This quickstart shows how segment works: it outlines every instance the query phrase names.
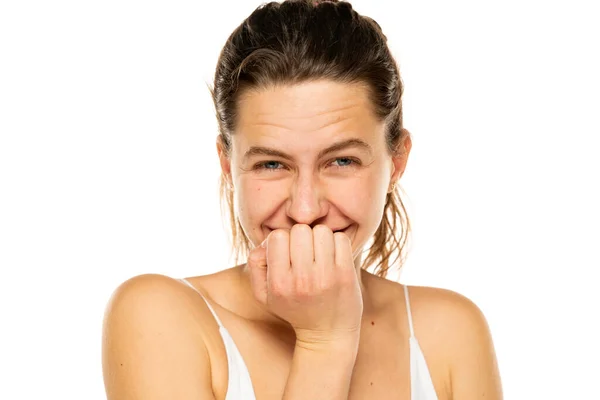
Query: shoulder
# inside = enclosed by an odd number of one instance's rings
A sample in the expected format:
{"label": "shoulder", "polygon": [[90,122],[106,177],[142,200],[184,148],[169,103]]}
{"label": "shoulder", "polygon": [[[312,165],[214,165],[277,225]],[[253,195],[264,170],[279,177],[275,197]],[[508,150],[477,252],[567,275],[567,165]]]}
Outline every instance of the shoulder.
{"label": "shoulder", "polygon": [[[119,318],[125,315],[139,322],[151,323],[157,318],[181,319],[182,321],[197,308],[199,296],[194,290],[180,280],[158,274],[146,274],[133,277],[120,284],[113,292],[108,302],[105,313],[105,318]],[[150,309],[153,313],[147,313]]]}
{"label": "shoulder", "polygon": [[414,318],[419,320],[421,335],[440,337],[441,342],[447,344],[451,342],[457,343],[463,340],[464,336],[489,332],[487,321],[482,311],[477,304],[466,296],[448,289],[423,286],[407,286],[411,310]]}
{"label": "shoulder", "polygon": [[211,398],[210,362],[204,339],[204,326],[198,321],[209,321],[206,317],[202,318],[202,308],[198,306],[197,294],[181,281],[163,275],[147,274],[131,278],[119,285],[112,294],[107,304],[104,317],[102,337],[102,359],[105,385],[108,399],[117,398],[148,398]]}
{"label": "shoulder", "polygon": [[451,390],[454,398],[477,398],[502,399],[500,378],[494,346],[488,322],[483,312],[475,302],[460,293],[448,289],[420,286],[408,286],[415,328],[415,334],[420,342],[426,342],[438,355],[439,360],[445,365],[449,375]]}
{"label": "shoulder", "polygon": [[[442,320],[446,321],[459,319],[462,322],[469,324],[474,323],[478,325],[486,321],[481,310],[471,299],[457,292],[447,289],[434,287],[401,285],[407,287],[412,308],[417,312],[422,313],[427,313],[431,320]],[[456,324],[452,324],[455,328],[459,328]]]}

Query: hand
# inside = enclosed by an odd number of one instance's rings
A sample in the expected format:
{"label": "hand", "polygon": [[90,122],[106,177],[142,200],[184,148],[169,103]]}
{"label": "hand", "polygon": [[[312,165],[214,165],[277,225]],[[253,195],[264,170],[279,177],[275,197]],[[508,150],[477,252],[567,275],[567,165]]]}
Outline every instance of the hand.
{"label": "hand", "polygon": [[259,246],[251,251],[248,260],[252,290],[256,299],[267,307],[269,311],[290,323],[296,333],[297,340],[312,344],[335,342],[341,339],[359,337],[363,307],[362,296],[356,269],[354,264],[350,239],[342,232],[333,233],[326,225],[316,225],[313,230],[306,224],[296,224],[291,230],[279,229],[272,231],[264,242],[265,247]]}

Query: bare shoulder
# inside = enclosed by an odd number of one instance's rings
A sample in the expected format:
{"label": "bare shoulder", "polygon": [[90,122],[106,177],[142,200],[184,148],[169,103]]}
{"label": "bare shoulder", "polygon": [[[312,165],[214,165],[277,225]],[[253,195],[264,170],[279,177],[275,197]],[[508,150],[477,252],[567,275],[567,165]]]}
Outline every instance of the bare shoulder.
{"label": "bare shoulder", "polygon": [[134,277],[120,284],[112,294],[105,311],[102,336],[102,357],[104,380],[108,400],[115,399],[166,399],[175,398],[182,399],[213,398],[210,370],[210,361],[204,340],[204,328],[200,321],[208,321],[200,315],[202,308],[198,306],[198,296],[191,293],[184,283],[163,275],[147,274]]}
{"label": "bare shoulder", "polygon": [[448,289],[424,286],[412,286],[402,285],[408,288],[409,295],[411,306],[415,313],[427,314],[429,323],[435,327],[441,322],[456,321],[457,318],[468,325],[452,324],[451,328],[460,334],[460,330],[469,329],[468,324],[479,324],[483,323],[487,324],[482,311],[471,299],[457,292]]}
{"label": "bare shoulder", "polygon": [[448,289],[420,286],[408,286],[415,328],[415,333],[420,342],[424,342],[438,354],[438,359],[446,365],[449,373],[452,398],[494,399],[503,399],[499,371],[493,341],[487,320],[480,307],[467,297],[457,292]]}

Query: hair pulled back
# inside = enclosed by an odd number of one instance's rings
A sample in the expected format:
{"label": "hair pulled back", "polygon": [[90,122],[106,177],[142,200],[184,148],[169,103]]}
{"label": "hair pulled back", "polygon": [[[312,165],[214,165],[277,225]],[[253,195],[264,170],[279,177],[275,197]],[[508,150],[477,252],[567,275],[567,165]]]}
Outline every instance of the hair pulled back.
{"label": "hair pulled back", "polygon": [[[387,39],[377,21],[357,13],[347,1],[331,1],[287,0],[262,4],[235,29],[227,40],[219,56],[211,92],[219,128],[219,137],[226,155],[230,156],[232,136],[236,129],[238,100],[245,91],[266,89],[275,85],[285,85],[325,79],[337,82],[363,84],[367,87],[373,110],[380,121],[385,121],[385,138],[390,155],[402,150],[400,144],[409,132],[403,128],[401,99],[403,88],[398,66],[387,45]],[[372,272],[381,277],[386,277],[390,266],[399,259],[399,268],[403,266],[410,225],[408,216],[400,195],[401,188],[397,186],[387,197],[381,222],[373,237],[367,256],[363,259],[362,269],[376,264]],[[228,189],[225,181],[221,175],[220,188],[222,213],[225,205],[229,216],[232,249],[237,264],[240,257],[247,257],[251,245],[235,214],[233,206],[233,192]]]}

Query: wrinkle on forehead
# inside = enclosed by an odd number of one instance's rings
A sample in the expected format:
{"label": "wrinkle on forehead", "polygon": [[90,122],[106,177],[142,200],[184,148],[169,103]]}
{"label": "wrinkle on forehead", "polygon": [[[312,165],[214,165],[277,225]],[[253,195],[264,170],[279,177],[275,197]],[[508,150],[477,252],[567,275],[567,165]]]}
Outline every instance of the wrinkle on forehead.
{"label": "wrinkle on forehead", "polygon": [[[295,116],[289,117],[283,117],[278,114],[277,118],[285,119],[284,123],[289,121],[289,126],[287,123],[286,125],[269,121],[269,115],[262,114],[264,115],[257,115],[256,118],[260,118],[263,117],[264,119],[256,121],[257,122],[248,123],[247,126],[253,126],[258,127],[262,126],[267,127],[274,127],[286,130],[291,130],[299,127],[295,120],[302,120],[314,118],[314,117]],[[307,130],[320,130],[335,124],[346,121],[353,117],[350,115],[337,115],[331,116],[328,112],[324,112],[319,115],[326,115],[327,117],[323,124]]]}
{"label": "wrinkle on forehead", "polygon": [[378,125],[364,85],[340,83],[328,81],[315,81],[301,84],[275,87],[258,91],[250,91],[240,98],[239,106],[239,127],[245,130],[252,127],[274,127],[283,130],[290,130],[313,131],[324,129],[341,122],[353,123],[363,127]]}

